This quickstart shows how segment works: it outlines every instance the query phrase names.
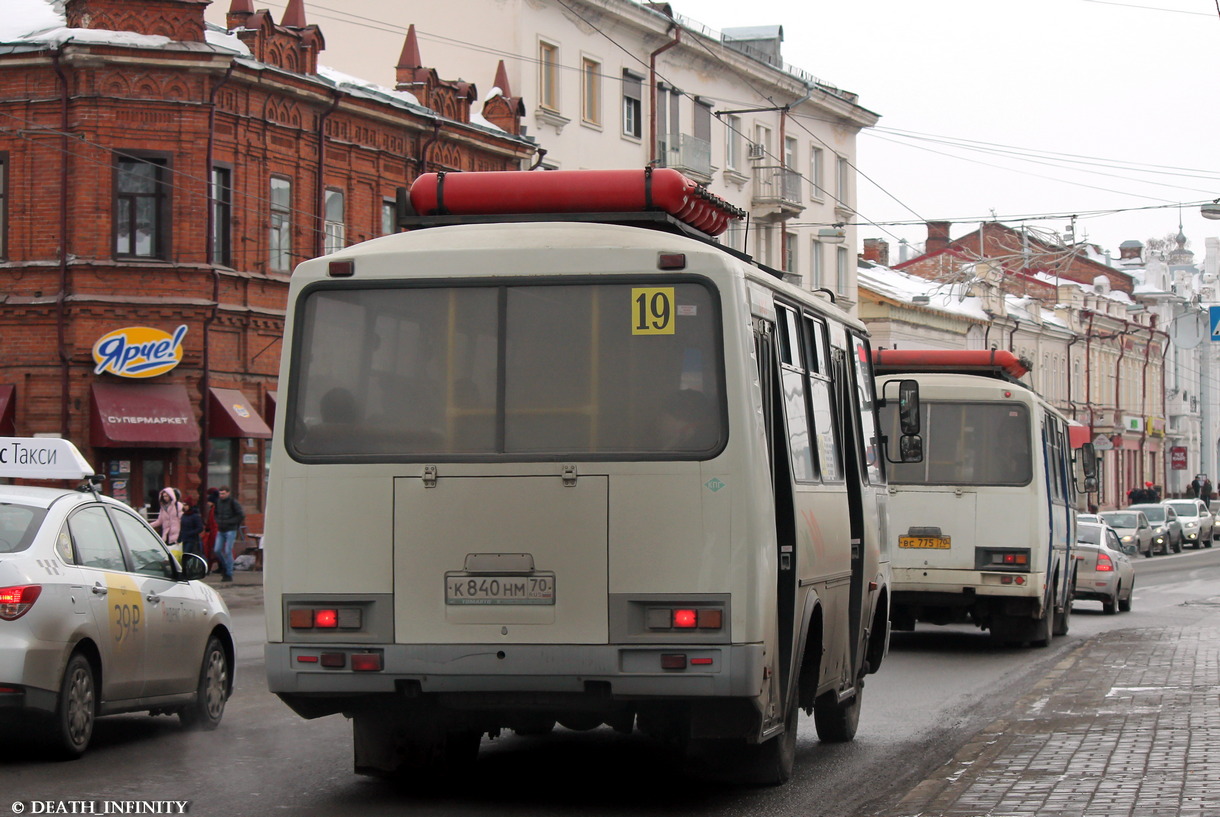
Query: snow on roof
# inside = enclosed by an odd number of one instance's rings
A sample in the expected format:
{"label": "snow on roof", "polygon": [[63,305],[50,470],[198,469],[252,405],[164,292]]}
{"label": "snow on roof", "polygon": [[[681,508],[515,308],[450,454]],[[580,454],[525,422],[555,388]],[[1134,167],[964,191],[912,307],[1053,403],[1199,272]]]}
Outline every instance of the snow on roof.
{"label": "snow on roof", "polygon": [[318,68],[318,75],[331,83],[336,87],[355,95],[386,101],[395,101],[404,102],[413,106],[424,108],[415,95],[410,92],[390,89],[344,73],[320,64]]}
{"label": "snow on roof", "polygon": [[[65,24],[64,0],[4,0],[4,14],[0,16],[0,43],[19,44],[41,44],[56,47],[68,42],[88,44],[106,44],[145,48],[163,48],[175,42],[167,37],[156,35],[143,35],[132,32],[97,29],[68,28]],[[211,46],[243,56],[251,56],[249,49],[236,37],[216,26],[208,24],[205,31],[206,42]]]}
{"label": "snow on roof", "polygon": [[927,296],[929,300],[925,307],[964,317],[985,320],[989,319],[978,298],[973,296],[959,297],[962,285],[951,287],[919,277],[878,265],[870,267],[862,266],[857,271],[858,284],[879,294],[902,302],[911,303],[915,296]]}
{"label": "snow on roof", "polygon": [[[136,34],[132,32],[71,28],[65,26],[64,0],[0,0],[4,5],[4,12],[0,17],[0,43],[19,44],[38,44],[58,46],[70,41],[77,43],[122,45],[143,48],[163,48],[175,42],[166,37]],[[393,103],[404,104],[429,112],[414,94],[377,85],[319,64],[318,76],[328,83],[353,95]],[[240,39],[219,27],[208,23],[205,30],[206,43],[220,50],[228,51],[242,58],[253,59],[250,50]],[[471,111],[471,125],[500,133],[505,131],[484,118],[481,114]],[[255,67],[266,67],[261,64],[251,63]]]}

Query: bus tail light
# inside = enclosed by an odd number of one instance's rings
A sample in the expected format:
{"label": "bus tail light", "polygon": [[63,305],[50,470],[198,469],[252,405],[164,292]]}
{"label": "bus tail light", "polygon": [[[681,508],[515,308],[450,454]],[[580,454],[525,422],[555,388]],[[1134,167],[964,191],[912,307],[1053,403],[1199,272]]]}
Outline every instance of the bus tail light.
{"label": "bus tail light", "polygon": [[0,588],[0,620],[11,621],[18,619],[28,611],[39,597],[42,589],[41,585],[23,585]]}
{"label": "bus tail light", "polygon": [[723,610],[719,608],[699,607],[654,607],[648,609],[646,615],[646,625],[649,631],[679,630],[721,630],[723,626]]}
{"label": "bus tail light", "polygon": [[976,553],[976,570],[1006,570],[1026,572],[1030,570],[1030,553],[1029,549],[1009,548],[977,548]]}
{"label": "bus tail light", "polygon": [[356,607],[348,608],[320,607],[295,607],[289,610],[289,625],[292,630],[331,629],[358,629],[362,627],[363,618],[361,609]]}
{"label": "bus tail light", "polygon": [[351,667],[353,671],[382,671],[382,653],[355,653],[351,655]]}

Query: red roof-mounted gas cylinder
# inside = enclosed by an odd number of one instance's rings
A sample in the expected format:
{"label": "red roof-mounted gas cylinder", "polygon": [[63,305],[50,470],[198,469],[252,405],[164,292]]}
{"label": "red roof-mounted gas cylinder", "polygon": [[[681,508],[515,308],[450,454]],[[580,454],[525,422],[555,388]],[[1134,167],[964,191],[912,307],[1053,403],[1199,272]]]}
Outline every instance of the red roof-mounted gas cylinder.
{"label": "red roof-mounted gas cylinder", "polygon": [[873,351],[873,363],[878,373],[958,372],[988,374],[1004,374],[1018,379],[1029,371],[1027,363],[1011,352],[1003,350],[900,350],[878,349]]}
{"label": "red roof-mounted gas cylinder", "polygon": [[744,217],[743,212],[670,167],[658,169],[426,173],[417,178],[410,188],[409,200],[416,213],[422,216],[445,215],[494,215],[598,213],[616,214],[658,211],[666,213],[708,235],[723,233],[731,219]]}

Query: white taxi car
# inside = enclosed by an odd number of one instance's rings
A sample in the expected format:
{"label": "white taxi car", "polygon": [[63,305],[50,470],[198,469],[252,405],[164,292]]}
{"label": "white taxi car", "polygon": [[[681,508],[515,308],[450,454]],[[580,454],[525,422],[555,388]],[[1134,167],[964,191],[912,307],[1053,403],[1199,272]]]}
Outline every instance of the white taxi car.
{"label": "white taxi car", "polygon": [[[208,729],[218,726],[233,685],[234,645],[228,608],[216,592],[201,581],[208,568],[201,558],[191,555],[181,565],[140,515],[119,501],[95,493],[87,483],[77,490],[0,485],[0,725],[32,726],[53,754],[68,759],[80,756],[89,744],[96,716],[135,711],[178,715],[184,726]],[[49,438],[0,438],[0,477],[46,480],[88,479],[93,471],[69,441]]]}

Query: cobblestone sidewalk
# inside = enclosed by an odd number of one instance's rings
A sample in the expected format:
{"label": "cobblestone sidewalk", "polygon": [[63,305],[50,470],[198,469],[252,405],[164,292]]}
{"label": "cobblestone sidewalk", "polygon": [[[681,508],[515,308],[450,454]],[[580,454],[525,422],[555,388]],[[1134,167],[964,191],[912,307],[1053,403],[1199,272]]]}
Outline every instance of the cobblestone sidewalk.
{"label": "cobblestone sidewalk", "polygon": [[1063,817],[1217,817],[1220,813],[1220,631],[1213,617],[1209,623],[1182,627],[1114,631],[1094,637],[1074,648],[1006,717],[991,723],[938,772],[912,790],[897,807],[876,817],[1012,817],[1036,815]]}

